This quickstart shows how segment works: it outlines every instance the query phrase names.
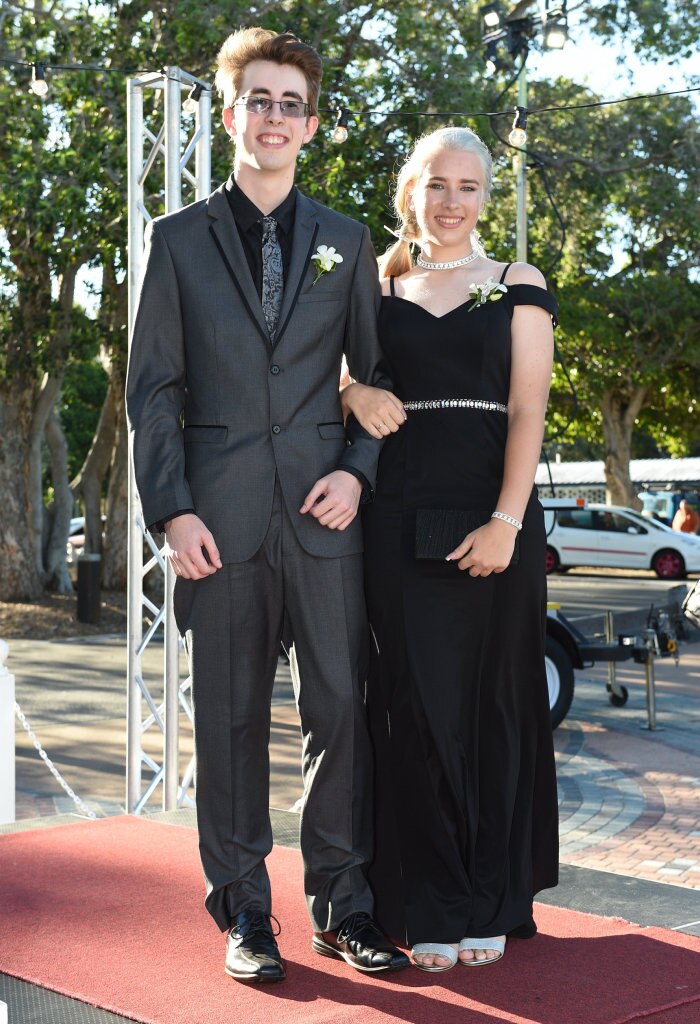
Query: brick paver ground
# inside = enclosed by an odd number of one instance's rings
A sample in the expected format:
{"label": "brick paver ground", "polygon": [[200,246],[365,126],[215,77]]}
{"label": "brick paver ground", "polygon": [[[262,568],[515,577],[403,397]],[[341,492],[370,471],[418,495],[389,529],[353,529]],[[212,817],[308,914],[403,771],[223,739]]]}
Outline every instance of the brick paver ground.
{"label": "brick paver ground", "polygon": [[561,861],[569,864],[700,889],[700,657],[697,644],[682,647],[680,665],[664,659],[656,661],[657,732],[644,727],[647,722],[643,667],[618,668],[618,678],[631,692],[627,706],[614,710],[605,699],[605,669],[589,670],[578,675],[576,699],[570,716],[555,734],[560,792]]}

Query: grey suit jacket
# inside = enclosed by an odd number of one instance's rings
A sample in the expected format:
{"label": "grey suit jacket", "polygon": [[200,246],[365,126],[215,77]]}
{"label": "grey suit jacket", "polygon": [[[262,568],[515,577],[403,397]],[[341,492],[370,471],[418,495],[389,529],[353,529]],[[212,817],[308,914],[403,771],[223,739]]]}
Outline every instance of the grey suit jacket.
{"label": "grey suit jacket", "polygon": [[[179,509],[193,508],[213,534],[224,562],[246,561],[259,547],[268,528],[276,474],[301,545],[313,555],[329,557],[356,553],[363,548],[359,518],[345,531],[331,531],[297,512],[314,481],[335,469],[350,465],[361,471],[373,487],[381,444],[360,430],[351,445],[342,422],[338,391],[341,357],[345,352],[352,377],[360,381],[389,387],[381,368],[376,322],[381,293],[368,228],[298,194],[291,261],[273,348],[223,185],[205,200],[153,221],[147,230],[145,266],[131,344],[127,384],[127,405],[137,484],[146,524],[154,524]],[[316,267],[310,258],[320,244],[335,247],[344,260],[315,283]]]}

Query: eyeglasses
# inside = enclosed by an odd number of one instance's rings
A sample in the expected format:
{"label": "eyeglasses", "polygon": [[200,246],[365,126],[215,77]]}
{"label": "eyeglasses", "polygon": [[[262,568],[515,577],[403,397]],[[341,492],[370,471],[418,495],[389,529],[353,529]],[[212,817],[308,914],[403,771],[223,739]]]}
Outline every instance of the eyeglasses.
{"label": "eyeglasses", "polygon": [[272,109],[274,104],[278,104],[282,117],[300,118],[308,116],[309,104],[298,100],[291,99],[275,100],[259,95],[250,95],[236,100],[234,105],[243,105],[248,112],[256,114],[266,114]]}

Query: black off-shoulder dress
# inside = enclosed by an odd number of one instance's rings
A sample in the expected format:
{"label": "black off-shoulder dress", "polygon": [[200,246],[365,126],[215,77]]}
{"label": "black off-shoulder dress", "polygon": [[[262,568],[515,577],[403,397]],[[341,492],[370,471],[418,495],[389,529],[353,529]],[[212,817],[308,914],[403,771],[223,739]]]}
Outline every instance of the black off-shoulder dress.
{"label": "black off-shoulder dress", "polygon": [[472,298],[441,318],[394,294],[393,282],[380,310],[380,337],[398,396],[408,405],[408,421],[386,441],[381,456],[375,500],[364,512],[366,586],[370,621],[376,643],[368,687],[368,708],[376,758],[376,852],[370,875],[376,898],[376,917],[388,934],[412,944],[497,936],[531,922],[533,895],[558,883],[557,793],[544,658],[546,596],[544,515],[533,487],[519,540],[519,561],[502,573],[476,579],[445,562],[415,558],[415,523],[417,509],[495,510],[503,476],[511,357],[511,320],[516,304],[537,305],[556,315],[555,301],[544,289],[524,284],[508,285],[501,299],[470,309]]}

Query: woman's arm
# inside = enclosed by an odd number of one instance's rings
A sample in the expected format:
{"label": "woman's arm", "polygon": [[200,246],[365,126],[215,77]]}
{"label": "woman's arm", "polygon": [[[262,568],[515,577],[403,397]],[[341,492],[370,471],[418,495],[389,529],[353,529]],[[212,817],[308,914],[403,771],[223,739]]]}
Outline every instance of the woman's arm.
{"label": "woman's arm", "polygon": [[[508,434],[505,451],[504,475],[497,508],[521,521],[532,489],[541,452],[545,418],[553,364],[553,330],[550,314],[539,306],[515,306],[512,324],[511,379],[508,406]],[[525,264],[515,264],[512,283],[533,284],[545,288],[544,278],[538,270]]]}
{"label": "woman's arm", "polygon": [[341,390],[340,397],[343,417],[346,422],[351,412],[364,429],[374,437],[379,439],[397,431],[405,421],[407,415],[401,402],[394,394],[386,390],[351,382]]}
{"label": "woman's arm", "polygon": [[[550,314],[540,307],[524,305],[514,307],[512,323],[511,374],[508,408],[508,432],[505,450],[504,476],[495,509],[521,522],[532,490],[541,451],[545,416],[553,363],[553,331]],[[473,533],[449,556],[451,560],[460,559],[459,566],[475,576],[502,571],[509,565],[518,529],[509,523],[496,519]],[[508,276],[507,284],[530,284],[544,287],[544,279],[537,269],[526,264],[515,264]]]}

